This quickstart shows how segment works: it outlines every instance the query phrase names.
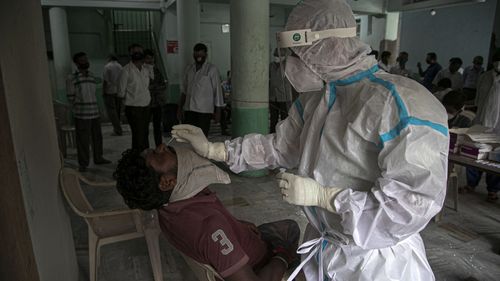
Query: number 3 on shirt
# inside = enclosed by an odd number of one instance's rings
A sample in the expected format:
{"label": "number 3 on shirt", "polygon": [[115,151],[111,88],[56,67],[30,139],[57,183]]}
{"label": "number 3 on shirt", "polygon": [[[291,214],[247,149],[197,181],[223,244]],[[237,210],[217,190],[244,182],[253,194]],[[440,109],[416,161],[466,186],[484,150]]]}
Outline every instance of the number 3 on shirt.
{"label": "number 3 on shirt", "polygon": [[227,255],[233,251],[234,249],[234,247],[230,240],[227,237],[223,230],[219,229],[218,230],[214,232],[211,236],[213,241],[215,242],[219,242],[221,244],[222,248],[221,252],[223,255]]}

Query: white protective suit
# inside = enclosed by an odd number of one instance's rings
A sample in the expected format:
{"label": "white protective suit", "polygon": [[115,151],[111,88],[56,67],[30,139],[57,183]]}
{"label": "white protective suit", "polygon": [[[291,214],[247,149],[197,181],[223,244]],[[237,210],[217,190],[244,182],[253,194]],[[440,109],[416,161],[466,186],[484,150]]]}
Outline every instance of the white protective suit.
{"label": "white protective suit", "polygon": [[476,100],[476,104],[478,107],[476,122],[484,126],[484,127],[493,128],[496,134],[500,134],[500,75],[493,69],[482,74],[478,82],[478,88]]}
{"label": "white protective suit", "polygon": [[[293,50],[308,67],[326,82],[326,90],[321,93],[302,94],[291,108],[287,119],[278,124],[275,134],[267,135],[252,134],[226,142],[227,163],[234,172],[256,169],[281,167],[298,168],[298,174],[315,180],[322,185],[344,188],[333,201],[335,213],[316,207],[304,207],[305,212],[311,224],[304,237],[306,242],[300,250],[303,255],[304,270],[309,281],[328,280],[346,281],[365,280],[388,280],[427,281],[435,279],[426,257],[424,245],[419,233],[442,207],[446,191],[448,144],[447,115],[445,109],[425,88],[413,80],[379,71],[375,60],[368,55],[369,47],[356,38],[327,38],[305,47],[294,47]],[[356,24],[350,7],[342,0],[304,0],[292,11],[287,24],[287,30],[307,29],[318,30],[352,27]]]}

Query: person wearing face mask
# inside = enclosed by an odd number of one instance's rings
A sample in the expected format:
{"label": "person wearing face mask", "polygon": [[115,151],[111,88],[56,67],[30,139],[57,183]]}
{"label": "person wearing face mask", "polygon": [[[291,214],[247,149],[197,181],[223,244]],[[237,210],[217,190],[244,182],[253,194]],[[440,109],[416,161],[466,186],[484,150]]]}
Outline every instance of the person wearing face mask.
{"label": "person wearing face mask", "polygon": [[119,88],[118,97],[123,98],[125,106],[125,113],[131,130],[132,138],[132,148],[141,150],[149,147],[149,125],[151,117],[150,110],[151,95],[149,89],[150,79],[154,79],[154,75],[150,67],[144,67],[144,61],[145,57],[143,47],[138,44],[131,44],[128,49],[131,59],[129,63],[123,67],[119,80]]}
{"label": "person wearing face mask", "polygon": [[470,100],[474,100],[476,96],[476,89],[478,80],[480,76],[484,71],[484,69],[482,66],[484,60],[482,56],[476,56],[473,60],[473,65],[469,66],[464,70],[463,77],[464,86],[463,91],[466,96],[467,101]]}
{"label": "person wearing face mask", "polygon": [[397,64],[391,68],[389,72],[392,74],[400,75],[406,77],[411,77],[411,72],[410,70],[406,68],[406,64],[409,58],[409,57],[408,53],[403,51],[404,52],[401,52],[396,60]]}
{"label": "person wearing face mask", "polygon": [[208,49],[206,45],[199,43],[194,46],[193,52],[194,63],[188,65],[185,71],[183,81],[181,84],[181,98],[179,106],[178,116],[179,120],[184,121],[184,123],[193,125],[201,128],[206,136],[208,136],[212,117],[214,117],[217,124],[220,119],[220,113],[223,106],[224,108],[224,101],[219,72],[216,66],[206,61]]}
{"label": "person wearing face mask", "polygon": [[442,208],[446,192],[449,137],[446,112],[429,91],[416,81],[380,70],[374,57],[369,55],[371,48],[356,37],[356,22],[351,8],[345,0],[303,0],[295,7],[288,18],[286,31],[278,34],[279,47],[290,47],[295,55],[287,57],[285,73],[293,87],[301,94],[289,111],[288,118],[277,125],[276,133],[267,135],[253,134],[220,143],[209,143],[198,128],[187,125],[175,126],[172,134],[178,140],[190,143],[198,154],[213,160],[225,162],[233,172],[280,167],[295,171],[277,174],[278,184],[284,200],[292,204],[301,206],[310,222],[304,234],[304,244],[298,249],[302,256],[302,263],[295,272],[303,270],[308,281],[328,280],[345,281],[384,281],[389,280],[412,281],[429,281],[435,278],[426,256],[424,244],[419,233]]}
{"label": "person wearing face mask", "polygon": [[211,184],[230,184],[230,176],[208,160],[199,156],[191,150],[180,146],[168,147],[161,143],[155,150],[149,149],[144,151],[128,150],[124,152],[114,173],[117,189],[128,206],[133,209],[158,210],[158,219],[162,232],[170,243],[185,256],[211,268],[218,276],[217,280],[238,281],[281,281],[286,269],[298,263],[297,247],[300,236],[300,229],[294,220],[285,220],[263,224],[257,227],[253,223],[238,220],[225,208],[214,192],[209,189]]}
{"label": "person wearing face mask", "polygon": [[275,128],[279,120],[285,120],[288,115],[288,110],[292,100],[292,88],[287,78],[282,76],[281,65],[285,65],[285,51],[281,52],[281,56],[276,48],[273,55],[274,61],[269,64],[269,100],[270,122],[270,132],[275,133]]}
{"label": "person wearing face mask", "polygon": [[73,57],[73,61],[78,69],[74,73],[68,76],[66,84],[68,101],[72,107],[74,118],[76,140],[79,168],[80,173],[86,171],[89,164],[89,151],[90,141],[92,142],[93,160],[96,165],[112,163],[110,161],[103,158],[103,145],[99,111],[96,94],[96,85],[101,80],[88,70],[90,65],[87,56],[84,52],[78,52]]}
{"label": "person wearing face mask", "polygon": [[426,62],[428,65],[427,69],[424,71],[422,70],[422,66],[420,62],[417,63],[418,72],[422,79],[421,83],[430,91],[433,89],[433,82],[438,72],[442,69],[441,65],[437,62],[437,54],[433,52],[431,52],[427,54],[426,58]]}
{"label": "person wearing face mask", "polygon": [[[495,133],[500,135],[500,52],[498,52],[493,55],[493,68],[481,75],[478,81],[476,101],[478,108],[475,123],[491,129]],[[498,200],[498,193],[500,190],[500,177],[487,174],[486,179],[488,194],[487,200],[493,202]],[[461,189],[464,192],[473,192],[475,188],[479,183],[483,173],[471,168],[467,168],[467,186]]]}
{"label": "person wearing face mask", "polygon": [[450,59],[449,63],[450,63],[448,68],[447,69],[443,69],[437,73],[437,74],[433,81],[434,88],[436,87],[438,82],[443,78],[447,78],[451,80],[452,84],[451,88],[456,91],[462,91],[463,85],[463,79],[462,75],[459,71],[459,70],[463,63],[461,59],[457,57],[455,57]]}

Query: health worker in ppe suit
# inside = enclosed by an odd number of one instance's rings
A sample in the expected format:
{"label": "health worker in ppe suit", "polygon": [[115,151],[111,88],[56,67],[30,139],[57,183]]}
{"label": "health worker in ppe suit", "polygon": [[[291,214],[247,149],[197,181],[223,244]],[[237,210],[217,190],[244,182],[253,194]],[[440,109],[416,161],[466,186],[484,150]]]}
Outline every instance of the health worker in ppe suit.
{"label": "health worker in ppe suit", "polygon": [[290,110],[288,118],[277,125],[276,133],[268,135],[252,134],[223,143],[209,143],[198,128],[182,125],[175,127],[173,134],[178,140],[190,142],[199,154],[213,160],[226,162],[234,173],[255,169],[284,167],[290,169],[297,168],[297,175],[282,172],[277,178],[285,201],[302,206],[310,222],[299,251],[302,255],[302,263],[296,271],[302,268],[309,281],[328,280],[345,281],[368,280],[384,280],[427,281],[435,279],[426,257],[424,245],[419,233],[442,207],[446,190],[448,145],[447,113],[443,107],[423,86],[412,80],[380,71],[374,58],[368,55],[371,48],[356,37],[356,22],[350,7],[344,0],[304,0],[297,5],[289,16],[285,32],[279,35],[280,47],[292,46],[293,56],[288,57],[284,73],[298,92],[312,92],[324,88],[322,93],[301,94]]}

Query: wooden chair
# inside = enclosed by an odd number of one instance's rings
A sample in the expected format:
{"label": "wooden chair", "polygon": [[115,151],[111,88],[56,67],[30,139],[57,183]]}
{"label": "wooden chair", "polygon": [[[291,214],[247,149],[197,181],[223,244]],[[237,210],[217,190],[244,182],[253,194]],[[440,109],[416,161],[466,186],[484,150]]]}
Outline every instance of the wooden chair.
{"label": "wooden chair", "polygon": [[147,244],[155,281],[162,281],[162,272],[159,242],[159,236],[160,232],[157,215],[156,211],[152,212],[145,212],[135,209],[125,209],[109,211],[99,211],[94,209],[87,199],[81,188],[80,182],[95,187],[108,187],[115,186],[115,182],[102,183],[94,182],[85,178],[76,171],[69,168],[62,168],[59,175],[60,185],[67,201],[75,213],[84,218],[88,226],[89,262],[89,269],[90,281],[97,281],[97,273],[100,263],[100,249],[103,245],[137,238],[141,237],[145,237]]}

